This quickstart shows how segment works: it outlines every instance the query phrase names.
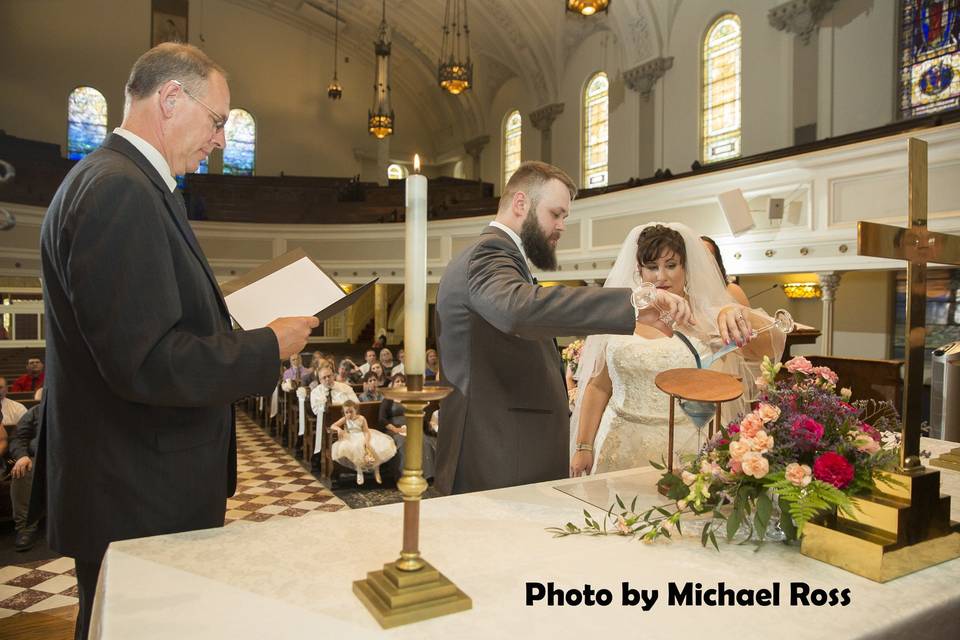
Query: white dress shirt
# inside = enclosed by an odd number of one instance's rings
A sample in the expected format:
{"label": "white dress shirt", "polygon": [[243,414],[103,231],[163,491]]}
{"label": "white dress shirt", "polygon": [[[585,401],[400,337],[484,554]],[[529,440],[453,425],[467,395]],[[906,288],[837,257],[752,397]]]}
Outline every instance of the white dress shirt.
{"label": "white dress shirt", "polygon": [[[348,399],[358,403],[360,403],[352,387],[345,383],[335,381],[330,389],[331,393],[331,400],[334,405],[340,405]],[[310,393],[310,400],[311,408],[317,416],[321,416],[325,408],[327,400],[327,387],[319,383]]]}
{"label": "white dress shirt", "polygon": [[113,133],[122,137],[131,143],[148,161],[158,172],[172,193],[177,187],[177,183],[171,172],[169,165],[159,151],[144,139],[129,131],[118,127],[113,130]]}
{"label": "white dress shirt", "polygon": [[0,419],[0,424],[5,425],[13,426],[17,425],[21,418],[27,411],[26,407],[19,402],[4,397],[0,404],[0,414],[2,414],[2,419]]}

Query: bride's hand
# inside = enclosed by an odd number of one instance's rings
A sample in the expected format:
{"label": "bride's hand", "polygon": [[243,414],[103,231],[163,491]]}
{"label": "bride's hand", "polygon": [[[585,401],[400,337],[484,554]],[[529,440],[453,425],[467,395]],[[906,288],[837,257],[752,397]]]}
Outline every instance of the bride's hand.
{"label": "bride's hand", "polygon": [[574,453],[570,466],[570,477],[576,477],[589,475],[593,465],[593,452],[582,450]]}
{"label": "bride's hand", "polygon": [[747,344],[752,338],[752,327],[749,318],[749,309],[741,305],[728,305],[722,309],[718,315],[717,322],[721,339],[727,344],[734,342],[741,347]]}
{"label": "bride's hand", "polygon": [[657,289],[656,293],[655,304],[661,312],[661,320],[667,325],[681,326],[687,324],[696,324],[688,302],[682,297],[661,289]]}

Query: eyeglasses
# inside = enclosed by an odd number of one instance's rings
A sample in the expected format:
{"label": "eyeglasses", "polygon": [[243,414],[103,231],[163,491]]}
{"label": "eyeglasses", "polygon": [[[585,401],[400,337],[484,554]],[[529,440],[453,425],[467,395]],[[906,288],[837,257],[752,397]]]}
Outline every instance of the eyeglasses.
{"label": "eyeglasses", "polygon": [[225,117],[220,114],[185,88],[182,82],[175,80],[171,81],[180,87],[184,94],[185,94],[192,99],[208,110],[213,117],[213,122],[215,129],[215,133],[220,133],[227,122],[227,117]]}

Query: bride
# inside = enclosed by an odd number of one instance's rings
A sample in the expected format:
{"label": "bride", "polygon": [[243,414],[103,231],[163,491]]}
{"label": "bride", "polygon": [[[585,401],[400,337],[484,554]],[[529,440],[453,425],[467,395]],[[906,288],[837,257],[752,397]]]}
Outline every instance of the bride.
{"label": "bride", "polygon": [[[710,367],[742,378],[745,393],[740,401],[723,404],[723,420],[729,420],[745,409],[747,402],[755,397],[754,377],[747,368],[745,360],[760,360],[764,354],[779,359],[785,336],[774,328],[751,341],[751,328],[770,325],[770,317],[736,303],[728,293],[714,258],[707,252],[698,235],[684,225],[652,223],[634,228],[628,235],[604,287],[632,287],[636,278],[687,298],[695,323],[672,329],[669,315],[654,325],[637,325],[633,336],[591,336],[586,341],[577,372],[581,388],[571,421],[571,476],[630,468],[665,459],[667,452],[669,397],[653,384],[657,374],[667,369],[698,367],[694,350],[704,356],[732,341],[741,346]],[[674,454],[694,453],[697,446],[697,431],[690,419],[678,408],[675,412]]]}

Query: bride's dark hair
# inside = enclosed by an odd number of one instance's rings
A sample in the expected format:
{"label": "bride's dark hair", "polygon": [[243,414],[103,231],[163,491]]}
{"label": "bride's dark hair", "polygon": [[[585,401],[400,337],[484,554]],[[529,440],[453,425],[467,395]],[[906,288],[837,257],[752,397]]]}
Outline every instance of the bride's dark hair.
{"label": "bride's dark hair", "polygon": [[642,265],[647,262],[657,261],[665,252],[673,252],[678,258],[682,266],[686,267],[686,249],[683,237],[678,231],[662,225],[655,225],[644,228],[639,235],[638,239],[636,256],[638,265]]}

